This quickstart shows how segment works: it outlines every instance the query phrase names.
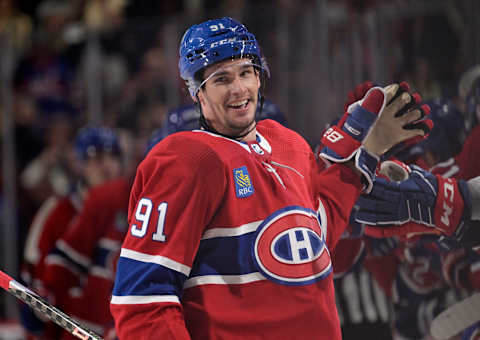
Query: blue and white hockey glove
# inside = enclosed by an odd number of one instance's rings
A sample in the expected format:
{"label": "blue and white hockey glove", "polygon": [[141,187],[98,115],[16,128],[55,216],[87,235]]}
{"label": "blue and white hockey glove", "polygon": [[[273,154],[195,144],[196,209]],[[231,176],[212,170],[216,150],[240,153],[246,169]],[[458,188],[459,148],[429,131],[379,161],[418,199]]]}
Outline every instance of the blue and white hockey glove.
{"label": "blue and white hockey glove", "polygon": [[401,182],[392,182],[380,177],[376,179],[371,193],[362,195],[357,202],[356,221],[367,225],[368,235],[379,237],[404,236],[419,234],[431,234],[444,235],[456,240],[461,240],[467,228],[471,215],[472,204],[469,190],[466,182],[462,180],[457,180],[434,175],[416,166],[411,166],[409,178]]}
{"label": "blue and white hockey glove", "polygon": [[322,143],[323,147],[318,155],[329,162],[340,163],[354,159],[356,167],[364,176],[366,182],[366,191],[370,192],[376,168],[379,160],[378,156],[368,152],[362,147],[362,142],[375,121],[386,105],[386,94],[382,88],[378,87],[374,87],[369,90],[363,99],[349,106],[349,110],[340,120],[338,124],[327,129],[322,138]]}
{"label": "blue and white hockey glove", "polygon": [[[336,126],[330,127],[324,134],[322,138],[322,147],[319,156],[330,162],[340,163],[353,160],[356,168],[362,173],[366,186],[364,191],[368,193],[371,189],[376,167],[378,163],[379,157],[395,145],[411,138],[425,135],[425,131],[415,124],[424,115],[420,109],[409,110],[407,106],[411,102],[418,104],[413,96],[408,93],[409,87],[407,83],[402,83],[401,85],[395,84],[389,86],[384,89],[379,87],[374,87],[369,90],[363,99],[348,106],[348,110]],[[402,93],[396,97],[397,91]]]}
{"label": "blue and white hockey glove", "polygon": [[[410,95],[410,101],[402,108],[395,113],[395,117],[399,117],[410,111],[418,109],[420,113],[420,117],[413,122],[404,126],[405,129],[420,129],[424,131],[424,136],[416,136],[401,142],[392,147],[388,152],[381,156],[386,160],[404,150],[410,148],[427,137],[433,127],[433,121],[427,117],[430,113],[430,107],[424,103],[422,106],[422,96],[418,93],[410,94],[410,86],[406,81],[399,83],[397,90],[385,106],[388,106],[394,102],[398,97],[404,93],[406,93]],[[356,86],[354,90],[348,92],[347,99],[344,105],[344,111],[347,113],[341,118],[344,122],[348,115],[357,105],[361,104],[363,99],[369,90],[375,86],[372,82],[368,81]],[[342,127],[343,123],[342,121],[338,125]]]}
{"label": "blue and white hockey glove", "polygon": [[360,146],[368,132],[386,105],[386,93],[381,87],[373,87],[368,91],[363,99],[352,104],[348,108],[348,110],[335,126],[330,127],[324,134],[322,138],[322,145],[324,146],[320,152],[320,156],[328,160],[335,162],[342,162],[351,159]]}

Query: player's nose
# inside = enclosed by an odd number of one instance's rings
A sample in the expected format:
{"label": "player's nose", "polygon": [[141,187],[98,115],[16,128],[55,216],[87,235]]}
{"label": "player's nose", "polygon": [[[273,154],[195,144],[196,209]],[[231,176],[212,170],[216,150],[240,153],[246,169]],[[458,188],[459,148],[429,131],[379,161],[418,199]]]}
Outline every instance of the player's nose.
{"label": "player's nose", "polygon": [[242,77],[236,77],[234,78],[230,85],[230,92],[233,94],[243,94],[248,91],[248,88],[245,83],[241,78]]}

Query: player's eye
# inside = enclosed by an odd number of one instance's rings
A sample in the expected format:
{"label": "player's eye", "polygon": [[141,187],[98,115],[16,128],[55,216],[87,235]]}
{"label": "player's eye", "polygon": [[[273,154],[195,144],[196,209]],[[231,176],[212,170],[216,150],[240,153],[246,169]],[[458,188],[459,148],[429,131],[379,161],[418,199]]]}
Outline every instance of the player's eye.
{"label": "player's eye", "polygon": [[229,82],[228,81],[228,78],[225,76],[219,76],[214,79],[214,83],[220,84],[225,83]]}
{"label": "player's eye", "polygon": [[241,76],[243,77],[247,77],[248,76],[253,75],[253,68],[248,68],[250,69],[246,69],[241,72]]}

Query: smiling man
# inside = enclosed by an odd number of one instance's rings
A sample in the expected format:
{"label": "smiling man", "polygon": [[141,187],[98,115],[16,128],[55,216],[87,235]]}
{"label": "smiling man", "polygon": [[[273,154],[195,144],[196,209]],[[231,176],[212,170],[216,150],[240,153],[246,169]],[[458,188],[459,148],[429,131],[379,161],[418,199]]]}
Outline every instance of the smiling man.
{"label": "smiling man", "polygon": [[401,116],[395,116],[413,98],[406,93],[391,100],[400,87],[396,84],[387,89],[373,88],[345,119],[343,125],[326,132],[323,154],[334,164],[321,173],[311,148],[299,134],[270,119],[255,122],[262,109],[261,82],[269,73],[255,37],[241,24],[229,17],[207,21],[189,28],[181,39],[179,70],[199,111],[201,129],[174,133],[157,144],[138,167],[130,198],[128,222],[129,230],[122,246],[111,304],[119,339],[341,339],[341,332],[335,304],[330,253],[346,226],[352,207],[362,191],[370,191],[379,155],[402,140],[423,134],[423,130],[402,128],[420,118],[420,110],[414,109]]}
{"label": "smiling man", "polygon": [[255,140],[255,118],[260,82],[259,73],[250,59],[246,58],[242,58],[237,60],[228,60],[208,68],[205,73],[205,78],[202,91],[198,91],[197,98],[203,109],[206,124],[221,134],[228,136],[242,137],[246,140]]}

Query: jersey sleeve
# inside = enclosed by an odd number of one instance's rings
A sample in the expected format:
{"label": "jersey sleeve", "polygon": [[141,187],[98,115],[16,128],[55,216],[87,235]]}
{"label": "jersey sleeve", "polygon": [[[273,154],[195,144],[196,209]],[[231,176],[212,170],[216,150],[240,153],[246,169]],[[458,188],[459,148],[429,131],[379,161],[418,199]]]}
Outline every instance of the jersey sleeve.
{"label": "jersey sleeve", "polygon": [[226,174],[223,165],[213,151],[207,147],[171,136],[156,146],[138,168],[130,197],[128,220],[129,229],[123,243],[118,265],[110,309],[114,317],[118,337],[127,339],[134,338],[189,339],[189,335],[185,327],[182,314],[181,299],[183,285],[191,270],[204,228],[212,218],[222,201],[226,184]]}
{"label": "jersey sleeve", "polygon": [[354,205],[360,195],[363,185],[361,181],[360,176],[348,167],[342,164],[333,164],[333,165],[315,175],[313,184],[319,197],[320,202],[319,207],[320,216],[325,215],[326,222],[321,220],[322,224],[327,224],[326,228],[327,232],[327,244],[328,248],[333,250],[349,222],[349,218]]}

